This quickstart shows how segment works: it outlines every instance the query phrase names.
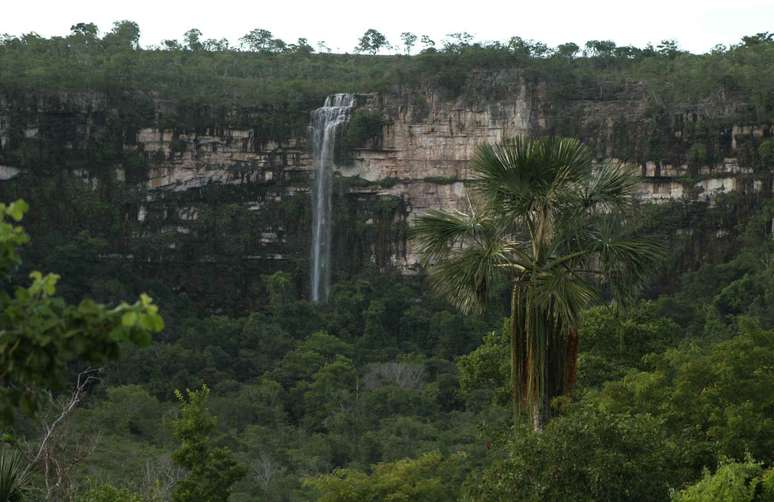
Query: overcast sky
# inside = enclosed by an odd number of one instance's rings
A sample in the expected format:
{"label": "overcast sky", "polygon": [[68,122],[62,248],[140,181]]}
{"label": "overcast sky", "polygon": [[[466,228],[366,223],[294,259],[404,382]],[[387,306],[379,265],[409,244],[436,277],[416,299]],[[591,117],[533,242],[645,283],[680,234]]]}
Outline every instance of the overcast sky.
{"label": "overcast sky", "polygon": [[33,31],[45,36],[68,34],[71,25],[80,22],[95,22],[102,32],[108,31],[114,21],[124,19],[136,21],[141,27],[141,45],[147,46],[168,38],[180,38],[189,28],[198,27],[206,38],[227,38],[234,43],[245,33],[257,27],[271,30],[275,36],[290,42],[304,36],[313,43],[324,41],[336,52],[351,51],[360,35],[368,28],[374,28],[385,34],[390,42],[397,43],[401,32],[408,31],[429,35],[438,42],[447,33],[467,31],[480,40],[506,40],[514,35],[542,41],[552,46],[571,41],[581,45],[588,39],[610,39],[621,45],[643,46],[649,42],[656,44],[663,39],[676,39],[683,49],[698,53],[706,52],[717,43],[736,44],[743,35],[774,30],[774,0],[411,0],[365,1],[265,0],[189,1],[159,0],[27,0],[13,2],[9,0],[0,13],[0,32],[16,35]]}

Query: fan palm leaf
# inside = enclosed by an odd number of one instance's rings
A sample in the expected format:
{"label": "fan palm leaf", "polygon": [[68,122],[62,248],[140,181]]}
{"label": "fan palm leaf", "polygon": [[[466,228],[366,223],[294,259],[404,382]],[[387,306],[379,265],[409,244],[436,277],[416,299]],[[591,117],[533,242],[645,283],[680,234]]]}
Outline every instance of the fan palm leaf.
{"label": "fan palm leaf", "polygon": [[4,447],[0,453],[0,501],[9,502],[17,502],[22,500],[27,477],[27,473],[26,465],[20,452],[11,450]]}
{"label": "fan palm leaf", "polygon": [[589,150],[577,140],[564,138],[533,139],[518,137],[501,143],[480,145],[472,162],[473,181],[468,187],[473,196],[468,211],[430,211],[418,218],[413,229],[413,238],[436,290],[465,312],[485,309],[490,290],[498,277],[505,277],[511,284],[511,384],[515,420],[527,411],[538,430],[548,415],[548,399],[567,391],[574,380],[575,356],[577,352],[577,329],[583,308],[598,298],[599,288],[606,283],[619,296],[632,292],[632,286],[643,280],[651,266],[661,255],[659,244],[627,234],[627,218],[633,209],[638,182],[624,166],[607,164],[593,165]]}

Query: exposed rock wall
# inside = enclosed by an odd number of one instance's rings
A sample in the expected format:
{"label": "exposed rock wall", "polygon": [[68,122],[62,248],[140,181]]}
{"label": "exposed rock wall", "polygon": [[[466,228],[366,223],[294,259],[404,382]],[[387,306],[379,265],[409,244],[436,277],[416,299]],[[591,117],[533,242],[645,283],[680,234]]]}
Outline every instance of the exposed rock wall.
{"label": "exposed rock wall", "polygon": [[[409,221],[429,208],[466,208],[465,181],[470,179],[470,163],[477,145],[519,135],[567,134],[579,137],[593,147],[598,162],[621,162],[642,178],[639,195],[644,202],[659,203],[678,200],[711,201],[720,193],[761,191],[763,180],[754,177],[753,156],[740,154],[740,144],[747,148],[774,134],[772,125],[741,126],[736,125],[712,129],[704,123],[728,123],[727,107],[702,106],[700,115],[689,108],[678,111],[667,126],[653,122],[647,101],[647,94],[642,87],[627,88],[603,101],[583,100],[566,103],[558,114],[542,85],[529,86],[516,76],[494,99],[480,99],[475,94],[452,99],[444,99],[433,93],[371,96],[363,100],[362,106],[382,112],[387,120],[381,139],[356,150],[352,164],[340,167],[341,176],[356,176],[375,183],[389,179],[392,183],[376,192],[406,199]],[[406,255],[397,257],[395,263],[407,271],[415,267],[417,260],[409,242]],[[659,138],[662,155],[652,158],[654,137]],[[700,145],[703,157],[694,153],[696,145]]]}
{"label": "exposed rock wall", "polygon": [[[598,161],[623,161],[642,177],[641,198],[654,202],[679,199],[706,200],[721,192],[762,190],[762,180],[754,177],[754,147],[774,132],[771,124],[732,124],[729,113],[737,104],[707,103],[653,112],[646,88],[635,84],[599,99],[559,100],[542,83],[528,82],[515,72],[481,75],[459,96],[451,97],[429,88],[357,96],[357,109],[378,113],[385,121],[380,134],[354,147],[348,161],[339,164],[334,203],[335,280],[369,266],[415,270],[417,259],[406,236],[410,220],[430,208],[465,208],[465,181],[470,178],[469,164],[477,145],[519,135],[561,134],[578,136],[592,146]],[[309,243],[309,189],[313,168],[306,130],[300,129],[281,138],[269,138],[261,128],[235,128],[214,117],[205,128],[178,127],[167,118],[174,115],[175,104],[145,96],[117,99],[97,93],[79,93],[51,96],[0,96],[0,180],[16,179],[48,162],[83,179],[92,190],[109,182],[132,196],[121,207],[129,229],[127,239],[114,238],[112,255],[154,264],[153,273],[194,263],[213,268],[210,279],[196,279],[196,288],[206,289],[223,279],[223,262],[240,285],[239,295],[257,295],[261,274],[279,269],[295,271],[298,287],[305,288]],[[177,270],[175,280],[184,281],[185,271]]]}

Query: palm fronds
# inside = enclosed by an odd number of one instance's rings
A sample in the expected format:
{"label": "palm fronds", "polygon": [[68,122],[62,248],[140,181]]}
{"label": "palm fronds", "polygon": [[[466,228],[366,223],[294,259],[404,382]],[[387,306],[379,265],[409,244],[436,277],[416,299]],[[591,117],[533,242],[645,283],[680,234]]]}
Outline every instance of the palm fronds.
{"label": "palm fronds", "polygon": [[431,277],[435,289],[448,298],[452,303],[465,312],[482,311],[486,305],[491,285],[497,276],[503,273],[503,266],[508,264],[508,241],[504,238],[503,231],[496,220],[477,213],[431,211],[417,220],[412,233],[424,262],[432,270]]}
{"label": "palm fronds", "polygon": [[575,368],[575,361],[565,361],[578,352],[564,347],[577,346],[576,335],[582,309],[597,297],[599,287],[606,283],[621,297],[631,292],[661,257],[661,248],[656,242],[636,237],[626,231],[638,182],[624,166],[610,164],[592,165],[590,151],[577,140],[564,138],[530,139],[520,137],[497,144],[480,146],[473,161],[474,181],[471,188],[475,195],[468,211],[430,211],[417,219],[412,233],[418,250],[428,268],[435,289],[464,311],[480,311],[485,307],[491,286],[497,277],[505,277],[512,285],[511,333],[514,410],[529,410],[538,429],[541,416],[546,416],[548,399],[567,390],[565,383],[575,381],[566,368]]}
{"label": "palm fronds", "polygon": [[591,157],[587,149],[576,139],[558,138],[529,139],[522,137],[518,137],[495,145],[486,144],[479,147],[473,161],[473,171],[476,188],[484,194],[485,198],[499,208],[515,215],[524,216],[561,194],[561,187],[578,183],[591,173]]}
{"label": "palm fronds", "polygon": [[0,501],[7,502],[17,502],[22,500],[24,488],[26,484],[27,472],[26,465],[20,452],[7,448],[3,448],[0,452]]}
{"label": "palm fronds", "polygon": [[412,230],[412,235],[417,245],[419,253],[427,263],[446,257],[455,247],[467,242],[474,242],[480,240],[487,232],[493,230],[485,228],[488,223],[475,214],[467,214],[460,211],[450,211],[430,210],[424,215],[418,218]]}

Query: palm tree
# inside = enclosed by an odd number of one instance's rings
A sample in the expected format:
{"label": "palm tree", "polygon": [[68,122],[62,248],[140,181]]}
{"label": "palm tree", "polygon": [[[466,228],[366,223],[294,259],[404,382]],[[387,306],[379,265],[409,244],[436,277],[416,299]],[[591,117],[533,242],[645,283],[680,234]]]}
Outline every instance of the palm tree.
{"label": "palm tree", "polygon": [[20,452],[11,450],[3,447],[0,451],[0,501],[7,502],[15,502],[23,500],[25,488],[28,477],[27,471],[28,467],[24,463]]}
{"label": "palm tree", "polygon": [[569,392],[574,384],[578,342],[577,331],[582,310],[606,288],[618,298],[623,298],[640,281],[660,254],[660,247],[654,242],[627,235],[627,219],[632,213],[637,180],[622,167],[608,164],[593,166],[589,150],[577,140],[562,138],[527,139],[521,137],[493,145],[480,145],[472,165],[473,177],[467,212],[433,210],[418,218],[413,231],[420,255],[428,269],[435,289],[464,311],[483,311],[494,285],[504,278],[510,286],[511,391],[515,421],[526,414],[535,430],[541,430],[549,416],[549,399]]}

